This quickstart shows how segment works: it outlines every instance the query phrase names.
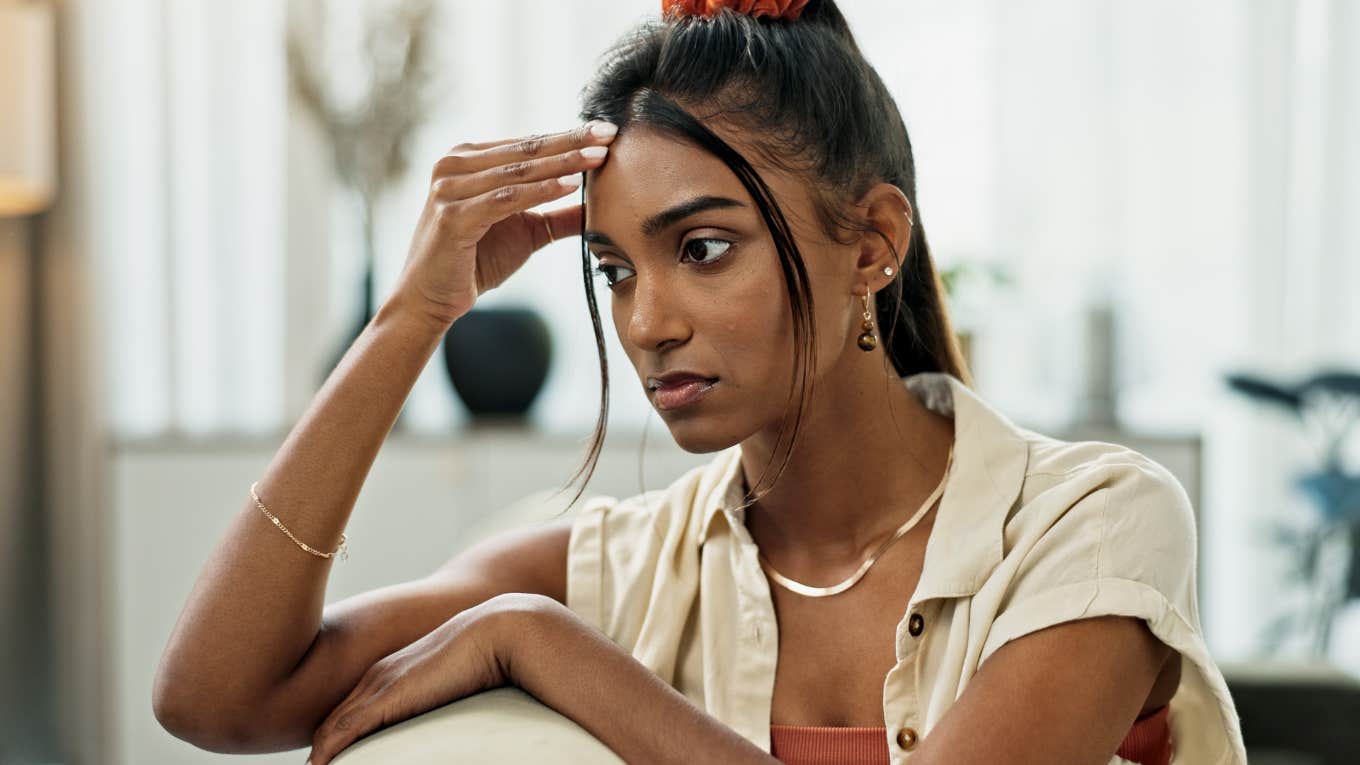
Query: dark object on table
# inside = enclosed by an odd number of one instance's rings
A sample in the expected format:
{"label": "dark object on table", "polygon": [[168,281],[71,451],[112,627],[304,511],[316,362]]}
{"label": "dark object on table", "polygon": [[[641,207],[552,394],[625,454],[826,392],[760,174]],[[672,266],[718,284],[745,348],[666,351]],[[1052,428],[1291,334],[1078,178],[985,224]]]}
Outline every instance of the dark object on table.
{"label": "dark object on table", "polygon": [[525,418],[546,379],[552,356],[552,341],[548,326],[541,316],[530,308],[508,307],[473,308],[455,322],[445,335],[443,352],[446,370],[456,392],[475,418]]}

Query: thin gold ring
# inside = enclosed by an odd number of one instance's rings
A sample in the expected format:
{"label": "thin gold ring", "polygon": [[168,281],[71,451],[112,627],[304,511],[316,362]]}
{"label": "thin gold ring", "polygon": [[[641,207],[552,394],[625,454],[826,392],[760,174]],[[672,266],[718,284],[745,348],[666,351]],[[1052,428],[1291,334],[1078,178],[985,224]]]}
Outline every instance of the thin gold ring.
{"label": "thin gold ring", "polygon": [[555,237],[550,224],[549,220],[547,216],[541,216],[541,220],[543,221],[549,237],[548,243],[555,241]]}

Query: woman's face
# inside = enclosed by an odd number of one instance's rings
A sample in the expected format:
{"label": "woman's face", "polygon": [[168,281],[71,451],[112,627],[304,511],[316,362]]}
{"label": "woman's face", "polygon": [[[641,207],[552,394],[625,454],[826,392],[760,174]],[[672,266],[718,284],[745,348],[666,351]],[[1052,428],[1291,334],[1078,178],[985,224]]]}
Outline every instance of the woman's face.
{"label": "woman's face", "polygon": [[[689,144],[645,126],[633,126],[621,132],[610,146],[607,162],[587,175],[585,237],[594,265],[603,270],[596,289],[613,282],[608,298],[616,330],[648,396],[681,447],[696,454],[717,451],[768,428],[777,431],[793,394],[796,403],[793,324],[788,295],[772,237],[744,186],[721,160]],[[812,203],[801,180],[755,162],[755,155],[730,135],[713,129],[751,161],[777,198],[805,260],[813,292],[818,339],[818,379],[852,346],[862,305],[853,294],[855,247],[830,242],[815,223]],[[667,394],[651,390],[648,378],[681,369],[717,380],[693,402],[667,409]]]}

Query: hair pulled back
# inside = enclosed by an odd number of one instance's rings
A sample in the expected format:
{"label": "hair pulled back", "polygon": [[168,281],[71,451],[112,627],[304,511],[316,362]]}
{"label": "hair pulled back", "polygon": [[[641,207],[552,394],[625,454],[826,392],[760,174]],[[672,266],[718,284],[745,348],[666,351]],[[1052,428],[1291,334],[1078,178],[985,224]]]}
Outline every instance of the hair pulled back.
{"label": "hair pulled back", "polygon": [[[720,158],[744,184],[771,232],[780,260],[793,317],[799,401],[783,464],[787,464],[811,390],[816,344],[810,287],[803,259],[775,197],[748,160],[704,124],[715,121],[750,137],[761,162],[806,177],[818,220],[829,239],[846,242],[859,233],[877,233],[849,216],[846,209],[879,181],[896,185],[911,203],[914,219],[907,251],[899,254],[894,280],[875,297],[876,325],[888,328],[884,349],[899,378],[925,371],[947,372],[972,385],[946,310],[944,288],[932,260],[916,195],[915,168],[909,136],[896,104],[876,71],[864,58],[845,19],[833,0],[809,0],[796,20],[747,15],[724,7],[712,16],[684,15],[647,19],[617,41],[604,55],[600,69],[582,91],[581,119],[610,121],[623,130],[640,123],[672,135]],[[597,463],[608,414],[608,365],[587,249],[582,239],[582,270],[598,351],[602,381],[600,412],[586,461],[567,485]],[[787,429],[781,426],[775,453]]]}

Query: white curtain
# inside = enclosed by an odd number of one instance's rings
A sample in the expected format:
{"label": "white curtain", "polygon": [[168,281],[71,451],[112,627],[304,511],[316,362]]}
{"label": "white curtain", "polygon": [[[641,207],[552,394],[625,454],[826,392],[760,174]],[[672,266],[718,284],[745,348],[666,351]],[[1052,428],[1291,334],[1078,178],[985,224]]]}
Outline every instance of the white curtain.
{"label": "white curtain", "polygon": [[278,40],[283,14],[274,2],[209,3],[130,0],[116,4],[88,3],[83,10],[93,29],[118,30],[118,34],[90,34],[83,39],[90,67],[86,94],[94,125],[88,157],[91,192],[95,201],[92,242],[99,267],[102,340],[108,349],[113,429],[124,435],[262,430],[277,427],[282,411],[282,333],[286,288],[284,281],[285,101],[283,55]]}
{"label": "white curtain", "polygon": [[[1207,628],[1215,649],[1230,656],[1250,651],[1264,596],[1277,577],[1259,523],[1281,512],[1304,512],[1287,481],[1309,458],[1308,446],[1287,428],[1225,392],[1223,372],[1249,368],[1297,377],[1324,363],[1353,364],[1360,353],[1360,68],[1360,6],[1347,0],[1151,2],[850,0],[841,3],[866,53],[891,87],[911,132],[918,160],[920,209],[941,267],[972,260],[1005,264],[1019,277],[1015,287],[959,309],[977,334],[976,365],[981,392],[1014,417],[1042,426],[1070,417],[1083,372],[1080,320],[1084,307],[1105,298],[1117,306],[1120,415],[1131,428],[1202,433],[1207,443],[1204,518]],[[267,1],[131,0],[87,6],[115,35],[89,35],[84,55],[101,63],[88,91],[91,187],[99,205],[93,226],[113,431],[121,435],[281,433],[302,413],[355,313],[359,279],[356,213],[329,175],[320,131],[288,96],[282,43],[286,11]],[[442,2],[437,47],[443,57],[440,110],[417,137],[412,170],[383,201],[378,214],[379,300],[400,271],[433,161],[454,143],[566,128],[575,122],[578,92],[605,46],[637,19],[658,13],[656,0],[541,2]],[[580,284],[576,241],[553,244],[483,303],[528,303],[552,325],[556,349],[552,374],[533,415],[543,429],[586,432],[594,422],[598,387],[594,345]],[[417,431],[448,433],[464,419],[437,354],[412,392],[406,424]],[[610,428],[640,428],[650,412],[604,311],[615,386]]]}

